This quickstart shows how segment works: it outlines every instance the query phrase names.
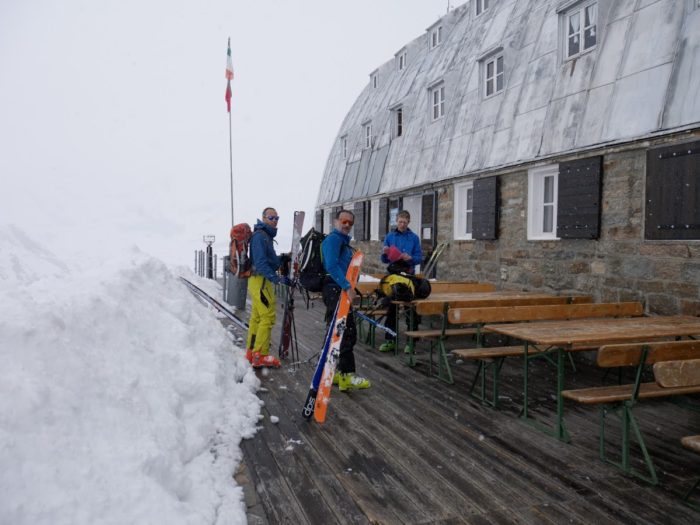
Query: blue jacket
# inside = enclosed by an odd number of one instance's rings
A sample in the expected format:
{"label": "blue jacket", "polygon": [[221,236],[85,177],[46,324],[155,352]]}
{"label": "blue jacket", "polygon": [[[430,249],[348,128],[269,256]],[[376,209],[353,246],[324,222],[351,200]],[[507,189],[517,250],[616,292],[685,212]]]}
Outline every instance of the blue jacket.
{"label": "blue jacket", "polygon": [[[423,259],[420,240],[416,234],[408,227],[405,232],[401,232],[396,229],[392,230],[385,238],[384,245],[388,247],[395,246],[403,253],[409,254],[412,258],[408,262],[413,268],[421,263]],[[381,260],[384,264],[389,264],[390,262],[386,254],[382,253]]]}
{"label": "blue jacket", "polygon": [[276,272],[280,265],[280,261],[274,250],[273,240],[277,233],[277,229],[258,220],[254,228],[254,232],[250,240],[250,251],[252,262],[252,275],[261,275],[273,283],[279,283],[280,279]]}
{"label": "blue jacket", "polygon": [[350,289],[350,283],[346,278],[346,274],[353,255],[353,251],[349,245],[351,238],[335,228],[323,241],[321,247],[323,263],[325,270],[340,287],[345,290]]}

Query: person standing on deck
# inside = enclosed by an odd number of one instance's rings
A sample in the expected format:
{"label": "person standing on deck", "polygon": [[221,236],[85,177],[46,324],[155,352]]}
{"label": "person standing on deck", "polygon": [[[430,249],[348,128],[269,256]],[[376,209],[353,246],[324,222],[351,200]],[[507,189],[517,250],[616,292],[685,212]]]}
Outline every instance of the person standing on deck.
{"label": "person standing on deck", "polygon": [[[385,237],[381,260],[385,264],[389,264],[388,273],[400,271],[411,274],[415,274],[415,267],[421,263],[423,258],[420,239],[408,226],[410,222],[410,212],[403,210],[397,214],[397,226]],[[386,327],[396,332],[397,305],[389,302],[386,320]],[[386,333],[386,342],[381,345],[379,351],[384,352],[396,351],[396,337]],[[417,325],[416,318],[414,314],[414,325]],[[409,330],[416,326],[408,326]]]}
{"label": "person standing on deck", "polygon": [[252,266],[252,273],[248,283],[248,291],[251,297],[252,306],[247,337],[246,357],[256,369],[263,366],[274,367],[281,366],[280,361],[269,353],[272,328],[276,320],[276,303],[273,284],[290,285],[289,277],[281,277],[276,273],[281,263],[280,258],[276,255],[273,244],[276,235],[279,216],[274,208],[268,207],[263,210],[262,219],[258,219],[250,240],[250,250]]}
{"label": "person standing on deck", "polygon": [[[334,223],[334,230],[326,237],[321,246],[323,266],[327,273],[322,290],[323,301],[326,306],[326,322],[328,326],[332,321],[342,289],[346,291],[351,302],[355,299],[356,293],[346,278],[347,271],[351,261],[354,251],[349,245],[351,238],[349,234],[354,223],[354,214],[347,210],[341,210],[336,215]],[[347,317],[347,321],[341,344],[337,372],[333,379],[334,384],[338,384],[340,391],[346,391],[358,389],[365,389],[371,386],[370,381],[357,375],[354,356],[354,346],[356,342],[356,328],[352,308]]]}

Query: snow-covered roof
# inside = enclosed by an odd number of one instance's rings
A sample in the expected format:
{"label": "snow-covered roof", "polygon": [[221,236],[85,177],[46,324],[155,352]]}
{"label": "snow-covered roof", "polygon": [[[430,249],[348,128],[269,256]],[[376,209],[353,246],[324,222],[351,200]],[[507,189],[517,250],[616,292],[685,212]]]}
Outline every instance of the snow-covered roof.
{"label": "snow-covered roof", "polygon": [[[431,25],[442,24],[442,43],[431,49],[429,31],[400,48],[406,51],[406,66],[400,71],[394,57],[376,69],[377,88],[369,82],[345,118],[329,155],[316,206],[359,199],[571,152],[599,145],[626,142],[653,134],[700,126],[700,6],[698,0],[582,0],[491,0],[489,9],[477,16],[470,0]],[[593,3],[597,12],[596,46],[575,58],[564,58],[568,14]],[[484,66],[488,58],[503,53],[505,83],[502,91],[487,98],[484,94]],[[432,121],[430,110],[430,90],[437,82],[445,85],[445,117]],[[391,109],[402,106],[403,135],[393,138]],[[365,149],[363,124],[372,123],[373,146]],[[343,158],[342,138],[347,138],[347,158]]]}

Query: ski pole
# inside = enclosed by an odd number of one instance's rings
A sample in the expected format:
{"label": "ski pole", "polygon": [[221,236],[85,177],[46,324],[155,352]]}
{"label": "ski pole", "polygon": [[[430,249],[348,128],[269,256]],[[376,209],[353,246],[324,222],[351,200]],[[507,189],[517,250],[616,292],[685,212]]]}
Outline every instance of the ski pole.
{"label": "ski pole", "polygon": [[398,336],[395,331],[381,324],[375,320],[362,313],[358,311],[354,311],[355,315],[368,322],[381,330],[382,330],[394,337]]}

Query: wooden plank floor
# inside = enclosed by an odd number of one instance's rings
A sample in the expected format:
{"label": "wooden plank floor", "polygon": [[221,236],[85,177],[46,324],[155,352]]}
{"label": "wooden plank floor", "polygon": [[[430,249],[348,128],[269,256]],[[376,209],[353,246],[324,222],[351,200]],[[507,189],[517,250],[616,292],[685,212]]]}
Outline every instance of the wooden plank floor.
{"label": "wooden plank floor", "polygon": [[[502,369],[501,411],[484,407],[466,393],[476,366],[472,363],[453,363],[454,385],[448,385],[426,375],[427,351],[419,349],[419,364],[414,370],[404,365],[403,355],[382,354],[361,343],[355,349],[358,372],[372,381],[372,389],[348,393],[333,392],[327,422],[322,425],[304,420],[300,414],[316,361],[259,374],[263,388],[258,394],[265,404],[260,429],[254,438],[242,442],[245,475],[252,500],[248,515],[249,523],[329,524],[334,523],[700,523],[700,514],[681,503],[680,497],[700,474],[700,457],[680,446],[680,437],[700,433],[700,415],[666,401],[645,402],[635,411],[662,483],[655,487],[627,476],[598,459],[598,408],[566,404],[565,419],[573,443],[563,444],[520,421],[517,417],[522,396],[522,360],[508,360]],[[317,353],[324,339],[323,307],[319,300],[309,311],[297,299],[296,324],[302,362]],[[532,363],[533,414],[550,422],[554,416],[554,370],[543,362]],[[567,372],[567,388],[600,385],[601,373],[577,355],[577,373]],[[277,317],[272,353],[276,354],[281,314]],[[620,436],[611,431],[610,439]],[[280,418],[272,424],[271,416]]]}

